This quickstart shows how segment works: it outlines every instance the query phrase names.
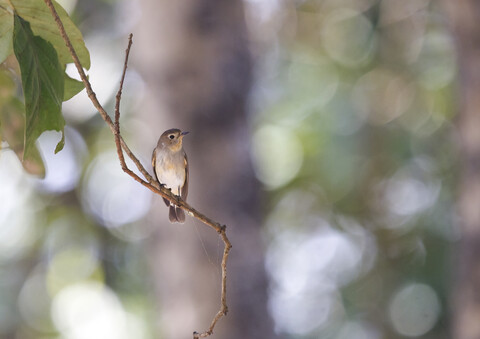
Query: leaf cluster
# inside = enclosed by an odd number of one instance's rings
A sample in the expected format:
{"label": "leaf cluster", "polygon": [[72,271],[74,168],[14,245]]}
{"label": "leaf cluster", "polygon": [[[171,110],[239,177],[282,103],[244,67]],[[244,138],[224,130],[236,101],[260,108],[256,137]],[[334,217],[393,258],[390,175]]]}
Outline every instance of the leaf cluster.
{"label": "leaf cluster", "polygon": [[[70,53],[58,31],[55,21],[43,0],[0,0],[0,137],[17,155],[28,172],[42,176],[46,173],[41,158],[35,143],[39,136],[48,129],[62,132],[62,137],[54,152],[58,152],[63,148],[65,139],[63,134],[65,123],[61,110],[62,102],[72,98],[84,88],[83,83],[71,78],[65,73],[66,65],[73,62]],[[81,33],[61,6],[54,1],[54,5],[60,17],[83,66],[88,69],[90,65],[90,56]],[[17,86],[21,82],[21,90]]]}

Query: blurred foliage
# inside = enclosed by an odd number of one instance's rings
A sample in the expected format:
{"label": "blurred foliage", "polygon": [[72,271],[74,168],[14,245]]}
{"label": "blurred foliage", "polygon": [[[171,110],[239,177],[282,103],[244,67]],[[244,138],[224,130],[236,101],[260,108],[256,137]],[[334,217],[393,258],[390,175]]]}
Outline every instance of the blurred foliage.
{"label": "blurred foliage", "polygon": [[[280,336],[291,338],[352,338],[367,339],[416,337],[425,338],[449,338],[448,305],[451,275],[451,248],[458,236],[455,223],[456,134],[452,124],[455,108],[453,85],[456,76],[454,48],[438,3],[428,0],[345,0],[301,1],[250,0],[245,3],[257,73],[251,102],[252,152],[257,177],[266,190],[264,234],[270,298],[269,307]],[[154,305],[145,244],[155,225],[146,218],[151,195],[120,171],[111,135],[88,102],[76,97],[62,107],[67,124],[65,149],[57,155],[51,154],[59,135],[52,132],[41,135],[39,144],[47,169],[44,181],[26,175],[9,147],[0,150],[0,337],[33,338],[155,338]],[[129,8],[124,1],[88,1],[64,3],[83,31],[92,56],[91,81],[101,100],[110,108],[122,61],[126,30],[133,23],[124,19]],[[140,105],[142,82],[132,71],[131,84],[126,84],[123,106],[125,126],[138,123],[130,112]],[[0,104],[7,83],[0,68]],[[137,197],[126,204],[123,197]],[[128,127],[124,137],[130,138]]]}
{"label": "blurred foliage", "polygon": [[[43,1],[30,1],[22,4],[19,14],[28,20],[32,29],[25,23],[27,37],[23,41],[20,32],[13,36],[13,42],[22,43],[32,50],[27,59],[17,61],[11,56],[0,66],[0,119],[2,143],[0,158],[0,287],[0,338],[7,338],[149,338],[154,337],[152,290],[142,241],[151,233],[150,225],[142,219],[150,206],[150,194],[124,176],[118,165],[111,135],[95,114],[95,110],[84,93],[64,105],[62,114],[67,122],[65,129],[65,147],[59,154],[52,154],[60,134],[55,132],[43,133],[36,144],[42,155],[35,149],[29,158],[21,164],[19,160],[23,158],[25,121],[24,104],[15,97],[22,97],[20,74],[30,77],[25,92],[26,100],[45,100],[49,93],[62,93],[56,101],[68,100],[84,88],[79,82],[64,74],[65,66],[70,57],[48,10]],[[66,86],[38,96],[38,82],[31,80],[32,74],[43,78],[47,85],[51,85],[42,69],[36,72],[29,63],[36,57],[50,59],[41,67],[46,68],[57,62],[56,53],[61,61],[57,82]],[[81,35],[64,11],[60,11],[84,67],[90,68],[90,57]],[[115,90],[112,82],[105,84],[97,76],[92,86],[100,88],[99,95],[103,95],[102,89],[107,87],[109,95]],[[0,1],[0,14],[5,14],[13,26],[14,16],[7,3]],[[94,35],[112,29],[99,21],[94,27]],[[116,65],[113,58],[95,66],[108,70],[110,66],[106,62]],[[75,2],[64,1],[63,5],[71,10],[76,8]],[[137,197],[126,208],[124,198],[128,196]],[[39,46],[48,50],[43,54],[33,50]],[[37,176],[31,176],[22,171],[22,165]],[[116,4],[112,2],[109,6],[111,18]],[[125,94],[124,107],[127,112],[129,99]],[[113,46],[103,43],[106,54]],[[93,2],[83,2],[82,6],[90,6]],[[54,113],[49,105],[47,114]],[[92,68],[89,75],[97,75]],[[119,78],[113,78],[116,87]],[[73,12],[73,17],[82,18]]]}
{"label": "blurred foliage", "polygon": [[[254,135],[252,148],[258,177],[270,190],[267,211],[265,238],[268,244],[267,265],[271,278],[271,307],[278,331],[292,338],[401,338],[408,336],[427,338],[447,338],[449,331],[447,319],[450,288],[450,250],[456,238],[454,200],[456,169],[455,135],[452,123],[454,113],[453,84],[456,71],[453,44],[438,4],[430,1],[343,1],[267,2],[250,1],[249,22],[255,23],[255,29],[264,28],[259,38],[263,54],[259,53],[258,81],[254,95],[259,114],[253,116]],[[263,11],[254,10],[264,3]]]}

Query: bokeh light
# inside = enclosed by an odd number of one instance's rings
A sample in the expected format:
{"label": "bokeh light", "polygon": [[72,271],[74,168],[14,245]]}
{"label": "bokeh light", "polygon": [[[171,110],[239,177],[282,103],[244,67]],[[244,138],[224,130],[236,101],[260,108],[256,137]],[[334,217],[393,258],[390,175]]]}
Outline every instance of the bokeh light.
{"label": "bokeh light", "polygon": [[[75,247],[73,246],[57,252],[54,257],[51,258],[47,273],[46,279],[49,291],[53,295],[69,285],[86,280],[92,276],[96,271],[101,272],[99,267],[99,260],[89,248],[83,248],[79,246]],[[101,273],[96,274],[101,277]]]}
{"label": "bokeh light", "polygon": [[67,126],[65,129],[65,146],[61,152],[54,154],[55,148],[61,137],[59,133],[50,131],[43,133],[38,140],[38,145],[43,157],[46,168],[46,175],[44,179],[40,179],[36,182],[42,189],[51,192],[57,192],[57,193],[69,191],[75,188],[80,178],[84,158],[86,155],[87,149],[85,143],[79,133],[73,129]]}
{"label": "bokeh light", "polygon": [[323,23],[322,36],[325,49],[330,57],[343,65],[351,67],[358,67],[367,63],[372,57],[376,47],[376,34],[370,21],[362,14],[350,8],[339,8],[330,12]]}
{"label": "bokeh light", "polygon": [[[151,195],[145,188],[138,184],[129,177],[121,170],[116,153],[110,151],[99,155],[94,159],[87,170],[83,185],[84,197],[83,203],[86,209],[108,227],[114,227],[133,222],[144,216],[149,211],[151,200]],[[128,197],[136,197],[132,200]]]}
{"label": "bokeh light", "polygon": [[380,332],[367,323],[351,321],[345,323],[338,334],[334,339],[348,339],[352,338],[359,339],[380,339],[381,337]]}
{"label": "bokeh light", "polygon": [[113,338],[123,339],[124,338],[143,338],[144,334],[140,324],[133,315],[127,313],[116,295],[107,287],[101,284],[90,282],[83,282],[68,287],[64,289],[55,296],[52,307],[52,317],[55,324],[65,338],[78,339]]}
{"label": "bokeh light", "polygon": [[[114,96],[117,90],[123,64],[123,55],[117,52],[115,46],[115,41],[102,33],[94,37],[85,37],[86,45],[89,50],[91,58],[91,67],[88,72],[89,80],[94,88],[99,102],[104,103]],[[93,117],[97,112],[91,101],[86,94],[85,88],[80,94],[75,96],[63,104],[63,110],[67,119],[74,122],[84,122]],[[74,65],[70,63],[67,67],[67,73],[70,77],[80,80],[79,76]]]}
{"label": "bokeh light", "polygon": [[15,154],[11,151],[7,151],[1,153],[0,170],[0,198],[1,203],[0,212],[0,262],[11,260],[22,256],[33,244],[36,237],[34,223],[34,218],[41,218],[40,214],[36,216],[33,210],[24,208],[32,202],[33,188],[23,170]]}
{"label": "bokeh light", "polygon": [[[270,12],[256,28],[265,30],[254,40],[268,50],[260,57],[262,76],[253,98],[261,113],[255,121],[252,151],[257,177],[269,191],[269,211],[265,223],[267,251],[266,266],[270,279],[270,307],[278,333],[297,338],[400,338],[407,336],[445,337],[445,330],[435,324],[445,311],[440,307],[438,285],[445,292],[446,267],[444,261],[451,241],[455,241],[454,211],[448,205],[453,199],[451,192],[455,168],[453,144],[452,111],[450,88],[456,72],[454,50],[450,33],[441,22],[439,9],[429,1],[305,1],[268,7]],[[410,298],[410,292],[397,291],[399,282],[412,275],[425,280],[427,300],[416,300],[418,308],[428,313],[423,328],[408,318],[410,307],[400,301]],[[292,144],[302,152],[300,162]],[[250,11],[254,11],[257,2],[249,1]],[[297,167],[287,161],[292,159],[296,160]],[[414,296],[418,286],[412,285]],[[422,317],[412,310],[413,317]]]}
{"label": "bokeh light", "polygon": [[257,176],[268,188],[277,188],[286,184],[295,177],[302,165],[303,157],[303,149],[297,137],[290,129],[279,126],[271,125],[260,128],[254,135],[253,140],[253,148],[252,152]]}
{"label": "bokeh light", "polygon": [[353,92],[355,102],[358,106],[357,114],[374,124],[386,124],[402,115],[409,107],[412,104],[415,93],[413,86],[408,80],[401,77],[386,69],[375,69],[361,77],[357,83]]}
{"label": "bokeh light", "polygon": [[43,333],[47,333],[53,331],[54,327],[51,321],[50,315],[51,297],[47,289],[45,277],[38,268],[24,283],[20,292],[18,299],[18,306],[23,319],[28,325],[37,331]]}
{"label": "bokeh light", "polygon": [[397,292],[391,302],[389,311],[391,320],[395,329],[401,334],[410,337],[417,337],[422,335],[431,330],[437,321],[441,308],[437,295],[433,289],[428,285],[416,283],[412,283],[404,287]]}

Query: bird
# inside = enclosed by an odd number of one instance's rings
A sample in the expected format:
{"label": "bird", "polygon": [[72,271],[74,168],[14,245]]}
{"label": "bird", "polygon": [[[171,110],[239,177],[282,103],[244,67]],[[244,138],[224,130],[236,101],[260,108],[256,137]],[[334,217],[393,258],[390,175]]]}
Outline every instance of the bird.
{"label": "bird", "polygon": [[[174,128],[165,131],[160,137],[153,151],[152,158],[152,165],[157,181],[163,186],[170,189],[172,193],[181,197],[185,202],[188,192],[189,174],[188,161],[187,156],[183,148],[183,137],[190,132],[182,132],[180,129]],[[163,197],[164,202],[169,208],[169,220],[173,223],[185,223],[185,214],[183,210]]]}

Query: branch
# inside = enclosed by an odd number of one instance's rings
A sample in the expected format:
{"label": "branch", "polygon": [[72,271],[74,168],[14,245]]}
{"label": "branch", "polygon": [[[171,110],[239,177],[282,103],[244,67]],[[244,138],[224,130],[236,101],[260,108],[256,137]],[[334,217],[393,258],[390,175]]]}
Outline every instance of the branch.
{"label": "branch", "polygon": [[[228,307],[226,301],[226,267],[229,253],[232,246],[226,234],[226,226],[219,223],[209,218],[196,210],[188,204],[180,197],[175,195],[168,189],[160,185],[146,170],[124,141],[120,133],[120,126],[119,122],[120,114],[120,104],[123,87],[133,35],[130,33],[122,75],[118,92],[116,96],[115,113],[115,121],[113,122],[105,110],[99,102],[84,71],[79,59],[51,0],[44,0],[51,12],[57,25],[61,35],[72,57],[81,79],[85,86],[88,96],[103,119],[110,128],[114,135],[116,147],[122,170],[129,175],[135,180],[153,192],[168,200],[184,210],[190,215],[216,231],[222,239],[225,245],[221,264],[222,274],[221,286],[220,309],[214,317],[208,329],[201,333],[193,332],[194,339],[207,337],[211,335],[218,320],[228,312]],[[137,168],[147,181],[143,179],[127,167],[123,152],[133,161]]]}
{"label": "branch", "polygon": [[[72,44],[66,32],[63,24],[51,0],[43,0],[49,8],[56,23],[63,39],[73,59],[73,60],[81,79],[85,86],[87,94],[94,106],[98,111],[102,118],[110,128],[113,134],[115,131],[114,125],[110,117],[99,102],[94,91],[93,91],[90,83],[86,75]],[[133,154],[120,135],[121,146],[135,164],[137,168],[150,183],[155,181],[145,169],[137,158]]]}

